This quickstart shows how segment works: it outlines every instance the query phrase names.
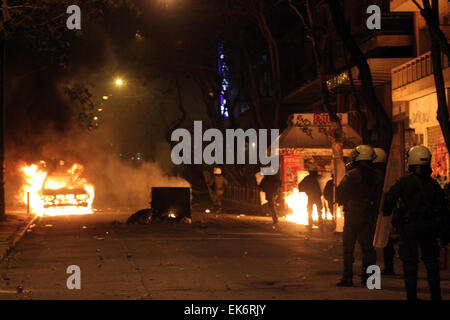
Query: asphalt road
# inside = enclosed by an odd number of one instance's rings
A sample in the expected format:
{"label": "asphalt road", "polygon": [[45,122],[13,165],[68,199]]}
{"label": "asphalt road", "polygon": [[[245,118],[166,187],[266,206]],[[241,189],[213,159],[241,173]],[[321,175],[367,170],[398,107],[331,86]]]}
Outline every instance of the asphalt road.
{"label": "asphalt road", "polygon": [[[192,224],[166,223],[139,225],[113,224],[115,220],[124,221],[128,214],[97,213],[93,215],[40,218],[33,229],[26,234],[11,254],[0,264],[0,299],[404,299],[403,280],[399,277],[382,277],[381,290],[370,290],[359,285],[357,276],[354,288],[338,288],[334,286],[340,275],[342,264],[340,235],[331,233],[321,234],[316,230],[309,236],[304,228],[282,220],[277,228],[273,230],[270,218],[233,215],[229,214],[218,216],[212,214],[194,213]],[[69,265],[78,265],[81,271],[81,289],[68,290],[66,283],[69,276],[66,272]],[[443,297],[450,298],[450,272],[442,272]],[[429,299],[422,265],[418,291],[422,299]],[[360,269],[358,252],[355,271]],[[398,262],[396,268],[401,275],[401,268]]]}

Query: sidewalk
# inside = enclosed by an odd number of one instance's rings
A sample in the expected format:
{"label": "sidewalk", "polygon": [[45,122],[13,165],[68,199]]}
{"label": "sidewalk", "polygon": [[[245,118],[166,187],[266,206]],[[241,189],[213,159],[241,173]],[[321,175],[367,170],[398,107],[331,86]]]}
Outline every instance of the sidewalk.
{"label": "sidewalk", "polygon": [[11,250],[22,237],[30,225],[33,224],[37,217],[37,216],[31,214],[21,213],[6,213],[6,221],[0,222],[0,261],[4,259],[8,255]]}

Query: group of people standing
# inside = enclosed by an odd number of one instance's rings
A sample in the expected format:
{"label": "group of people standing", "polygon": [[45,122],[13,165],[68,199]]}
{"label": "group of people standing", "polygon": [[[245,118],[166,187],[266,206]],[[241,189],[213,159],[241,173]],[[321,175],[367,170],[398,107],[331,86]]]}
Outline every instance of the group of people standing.
{"label": "group of people standing", "polygon": [[[440,244],[445,246],[448,242],[449,226],[449,213],[444,193],[437,181],[431,178],[431,153],[425,146],[415,146],[409,150],[407,157],[408,172],[395,183],[384,195],[382,202],[386,156],[384,150],[373,148],[367,145],[360,145],[353,150],[349,169],[341,182],[336,189],[336,201],[344,206],[345,218],[343,234],[343,249],[344,267],[342,279],[338,282],[336,286],[353,286],[353,267],[355,242],[359,242],[362,252],[361,284],[365,286],[368,277],[367,270],[368,266],[376,264],[376,252],[373,246],[373,241],[379,209],[383,212],[383,216],[392,216],[393,229],[399,236],[399,254],[403,267],[407,299],[412,300],[417,299],[417,281],[419,250],[427,271],[427,277],[432,300],[441,300],[439,258]],[[382,274],[394,274],[393,263],[394,252],[392,237],[384,250],[385,266]]]}
{"label": "group of people standing", "polygon": [[[334,202],[344,206],[343,251],[343,276],[336,285],[345,287],[353,286],[354,245],[358,241],[362,251],[361,285],[365,286],[368,278],[367,270],[369,266],[376,265],[377,257],[373,242],[379,211],[385,216],[392,216],[392,231],[398,236],[399,254],[403,267],[407,300],[417,300],[417,282],[419,251],[426,268],[431,300],[441,300],[439,255],[441,246],[446,246],[450,239],[450,221],[448,203],[444,193],[438,182],[431,177],[431,153],[425,146],[414,146],[408,151],[407,158],[408,172],[397,181],[387,192],[383,193],[386,164],[386,154],[384,150],[366,145],[359,145],[352,151],[349,162],[346,166],[346,174],[336,189],[333,198],[333,178],[325,186],[323,195],[330,204]],[[319,214],[319,228],[323,231],[321,191],[317,167],[311,165],[308,170],[309,174],[298,185],[300,191],[307,193],[308,199],[309,228],[313,227],[312,211],[315,204]],[[278,175],[265,175],[260,184],[260,188],[265,192],[274,225],[278,222],[276,207],[276,200],[281,182]],[[388,244],[384,249],[384,275],[394,275],[393,259],[395,254],[393,237],[389,236]],[[216,206],[221,206],[220,200],[227,182],[220,178],[222,172],[215,172],[214,190]]]}

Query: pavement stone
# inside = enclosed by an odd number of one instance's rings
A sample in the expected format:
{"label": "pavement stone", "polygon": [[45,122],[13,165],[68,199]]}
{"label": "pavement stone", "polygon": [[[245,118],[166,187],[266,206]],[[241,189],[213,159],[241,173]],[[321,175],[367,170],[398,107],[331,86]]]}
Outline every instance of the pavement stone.
{"label": "pavement stone", "polygon": [[21,213],[7,213],[5,221],[0,222],[0,261],[5,258],[27,230],[29,226],[33,224],[37,217],[37,216],[31,214]]}

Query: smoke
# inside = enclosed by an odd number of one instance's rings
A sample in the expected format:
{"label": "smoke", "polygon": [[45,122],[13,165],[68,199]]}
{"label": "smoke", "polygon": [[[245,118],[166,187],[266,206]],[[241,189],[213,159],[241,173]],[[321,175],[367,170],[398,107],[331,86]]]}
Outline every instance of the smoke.
{"label": "smoke", "polygon": [[[33,158],[47,161],[64,160],[67,164],[78,163],[84,167],[83,175],[95,188],[94,209],[136,209],[149,207],[150,191],[152,187],[190,187],[190,183],[181,177],[169,176],[157,162],[123,160],[119,157],[119,152],[108,142],[112,140],[110,129],[104,128],[89,132],[85,130],[75,129],[62,135],[51,131],[46,132],[47,141],[35,150]],[[8,207],[17,207],[17,196],[24,181],[19,169],[26,163],[36,162],[25,159],[9,161],[7,173],[6,187],[8,192]],[[46,140],[41,134],[40,139]]]}
{"label": "smoke", "polygon": [[[128,48],[134,39],[136,25],[129,15],[119,12],[119,17],[131,23],[116,24],[117,16],[106,17],[107,21],[102,24],[84,22],[82,36],[69,38],[71,44],[64,68],[46,52],[39,52],[18,39],[10,39],[7,50],[6,83],[6,167],[5,186],[7,195],[6,204],[9,209],[18,205],[16,198],[23,181],[19,168],[25,164],[36,163],[42,160],[63,160],[83,165],[86,179],[94,185],[96,194],[94,204],[95,208],[137,208],[148,207],[151,186],[190,187],[189,183],[183,178],[170,176],[174,166],[170,161],[170,146],[164,139],[164,134],[167,129],[166,122],[152,114],[147,117],[156,119],[151,129],[148,120],[136,112],[137,117],[143,123],[138,130],[131,126],[135,118],[125,121],[125,115],[114,115],[125,129],[119,131],[117,125],[102,123],[99,129],[89,131],[78,126],[77,120],[80,104],[64,95],[61,88],[65,84],[96,84],[94,97],[100,97],[104,94],[109,94],[99,83],[110,80],[121,69],[133,74],[132,60],[127,56],[128,52],[122,48]],[[146,153],[151,152],[151,161],[132,161],[122,159],[119,155],[124,146],[124,141],[135,141],[137,146],[144,145],[148,139]],[[169,106],[164,106],[166,110],[177,107],[168,101]],[[155,113],[163,114],[153,107]]]}

